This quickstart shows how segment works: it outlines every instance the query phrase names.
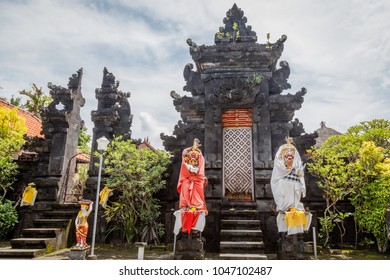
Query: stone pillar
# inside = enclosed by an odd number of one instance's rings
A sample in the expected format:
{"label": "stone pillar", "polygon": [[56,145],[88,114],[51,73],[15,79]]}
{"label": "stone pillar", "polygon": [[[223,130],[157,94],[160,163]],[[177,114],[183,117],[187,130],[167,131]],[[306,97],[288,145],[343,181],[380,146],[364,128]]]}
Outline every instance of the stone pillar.
{"label": "stone pillar", "polygon": [[[120,82],[115,80],[115,76],[105,68],[103,70],[103,77],[101,87],[95,90],[95,95],[98,102],[97,110],[91,111],[91,118],[94,124],[92,140],[92,145],[90,161],[89,175],[84,192],[83,197],[88,199],[95,200],[96,196],[97,183],[98,179],[98,171],[99,167],[94,165],[99,162],[99,158],[94,156],[94,155],[97,150],[97,139],[104,137],[111,141],[116,136],[123,136],[125,140],[132,138],[130,129],[132,122],[132,117],[130,105],[128,99],[130,96],[130,92],[123,92],[118,89]],[[101,209],[99,209],[97,225],[96,240],[100,241],[104,240],[104,233],[107,226]],[[102,170],[102,181],[104,178],[104,170]]]}
{"label": "stone pillar", "polygon": [[58,178],[58,191],[56,197],[57,202],[62,202],[65,193],[68,185],[72,184],[72,180],[74,173],[78,141],[80,129],[83,125],[83,121],[80,116],[80,108],[84,106],[85,100],[82,96],[81,91],[81,86],[83,71],[81,68],[77,73],[72,75],[69,79],[68,88],[53,85],[52,83],[47,83],[53,100],[49,105],[42,113],[43,133],[50,144],[50,152],[48,166],[48,175]]}
{"label": "stone pillar", "polygon": [[93,156],[97,149],[97,144],[96,140],[103,136],[110,140],[111,140],[116,136],[122,136],[126,139],[130,139],[131,135],[131,131],[130,129],[132,122],[132,118],[131,109],[127,98],[130,97],[130,93],[118,90],[119,82],[115,80],[115,76],[106,69],[108,68],[104,68],[103,73],[102,87],[95,90],[96,98],[98,101],[98,109],[91,112],[92,121],[94,122],[92,141],[90,168],[90,175],[96,176],[99,168],[94,165],[98,163],[98,159]]}

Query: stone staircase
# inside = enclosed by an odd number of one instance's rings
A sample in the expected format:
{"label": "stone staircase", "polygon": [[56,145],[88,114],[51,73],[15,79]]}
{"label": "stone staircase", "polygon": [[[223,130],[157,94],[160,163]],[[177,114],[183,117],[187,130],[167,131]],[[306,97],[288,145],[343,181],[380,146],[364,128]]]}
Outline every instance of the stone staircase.
{"label": "stone staircase", "polygon": [[220,252],[219,259],[248,260],[253,259],[251,260],[267,259],[265,252],[265,248],[263,240],[263,235],[261,229],[261,225],[260,220],[257,219],[256,204],[252,202],[230,202],[222,204],[221,215],[221,230],[220,234],[221,238],[220,245]]}
{"label": "stone staircase", "polygon": [[[79,209],[79,205],[71,204],[52,204],[50,208],[38,211],[40,218],[34,219],[33,223],[33,227],[22,229],[21,238],[10,239],[11,247],[0,249],[0,258],[14,259],[15,258],[29,259],[44,255],[61,249],[67,247],[68,238],[70,230],[72,228],[72,219],[75,218]],[[75,234],[71,232],[70,234]]]}

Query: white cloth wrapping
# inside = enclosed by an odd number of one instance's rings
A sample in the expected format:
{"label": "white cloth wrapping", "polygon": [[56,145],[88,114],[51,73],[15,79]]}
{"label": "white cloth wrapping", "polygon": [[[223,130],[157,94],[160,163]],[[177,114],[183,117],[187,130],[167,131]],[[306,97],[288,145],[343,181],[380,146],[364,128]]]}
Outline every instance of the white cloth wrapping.
{"label": "white cloth wrapping", "polygon": [[305,212],[306,224],[305,226],[297,226],[288,228],[286,223],[285,214],[286,213],[280,212],[279,213],[276,220],[277,220],[277,225],[279,233],[280,232],[287,232],[288,236],[289,235],[300,233],[303,233],[304,231],[308,231],[309,228],[311,223],[312,218],[312,214],[308,212]]}
{"label": "white cloth wrapping", "polygon": [[[174,234],[177,235],[182,227],[182,220],[181,215],[184,210],[180,209],[174,212],[175,219]],[[191,229],[197,230],[201,232],[203,232],[205,225],[206,222],[205,217],[206,216],[204,211],[199,212],[199,216],[197,222],[193,228]]]}
{"label": "white cloth wrapping", "polygon": [[291,181],[284,178],[292,171],[284,165],[283,156],[281,156],[281,152],[283,147],[282,145],[278,150],[276,154],[274,162],[274,166],[271,178],[271,187],[275,202],[277,206],[277,211],[287,211],[293,207],[299,210],[304,210],[304,206],[300,201],[306,194],[306,190],[304,178],[304,175],[301,158],[297,150],[295,148],[295,153],[293,161],[292,168],[293,169],[300,174],[299,181]]}

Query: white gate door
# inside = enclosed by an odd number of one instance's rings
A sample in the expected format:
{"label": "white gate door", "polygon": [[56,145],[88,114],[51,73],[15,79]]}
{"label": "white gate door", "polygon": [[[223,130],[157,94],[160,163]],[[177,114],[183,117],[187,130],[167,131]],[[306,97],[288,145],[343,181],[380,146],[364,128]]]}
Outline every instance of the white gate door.
{"label": "white gate door", "polygon": [[[237,123],[227,122],[223,123],[223,187],[225,196],[232,200],[253,200],[253,188],[254,184],[253,180],[254,176],[253,171],[253,155],[252,142],[251,111],[249,111],[250,121]],[[237,119],[240,115],[242,121],[242,112],[238,112],[234,110]],[[230,111],[226,113],[232,113]]]}

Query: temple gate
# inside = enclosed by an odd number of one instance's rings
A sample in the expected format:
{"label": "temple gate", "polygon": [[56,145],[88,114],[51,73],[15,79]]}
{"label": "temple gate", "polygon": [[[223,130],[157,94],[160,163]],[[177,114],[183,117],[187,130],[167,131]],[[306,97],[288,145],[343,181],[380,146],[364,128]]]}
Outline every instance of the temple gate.
{"label": "temple gate", "polygon": [[[174,155],[167,189],[158,196],[163,202],[163,209],[167,235],[167,242],[170,242],[173,223],[172,213],[177,207],[178,196],[176,190],[181,158],[181,151],[186,147],[190,146],[194,138],[199,139],[203,146],[201,147],[205,160],[206,175],[210,184],[204,189],[209,212],[204,233],[207,243],[208,250],[222,252],[224,246],[225,222],[230,209],[241,209],[245,206],[259,221],[264,237],[264,243],[270,248],[276,244],[277,231],[275,221],[275,206],[270,186],[270,181],[274,155],[287,136],[293,137],[299,149],[304,149],[312,145],[312,136],[304,134],[303,126],[296,118],[293,122],[294,112],[301,107],[306,90],[304,87],[295,94],[281,94],[285,90],[292,88],[288,82],[290,67],[286,61],[278,61],[282,54],[287,36],[283,35],[275,42],[271,43],[268,37],[266,42],[262,44],[257,43],[257,35],[248,24],[243,11],[234,4],[223,20],[224,24],[214,36],[215,45],[208,46],[196,44],[192,39],[186,39],[194,64],[186,64],[183,74],[186,83],[182,90],[189,92],[190,96],[182,95],[174,91],[170,92],[174,106],[181,115],[181,119],[175,127],[172,136],[161,134],[165,148]],[[253,247],[260,246],[257,242]]]}

